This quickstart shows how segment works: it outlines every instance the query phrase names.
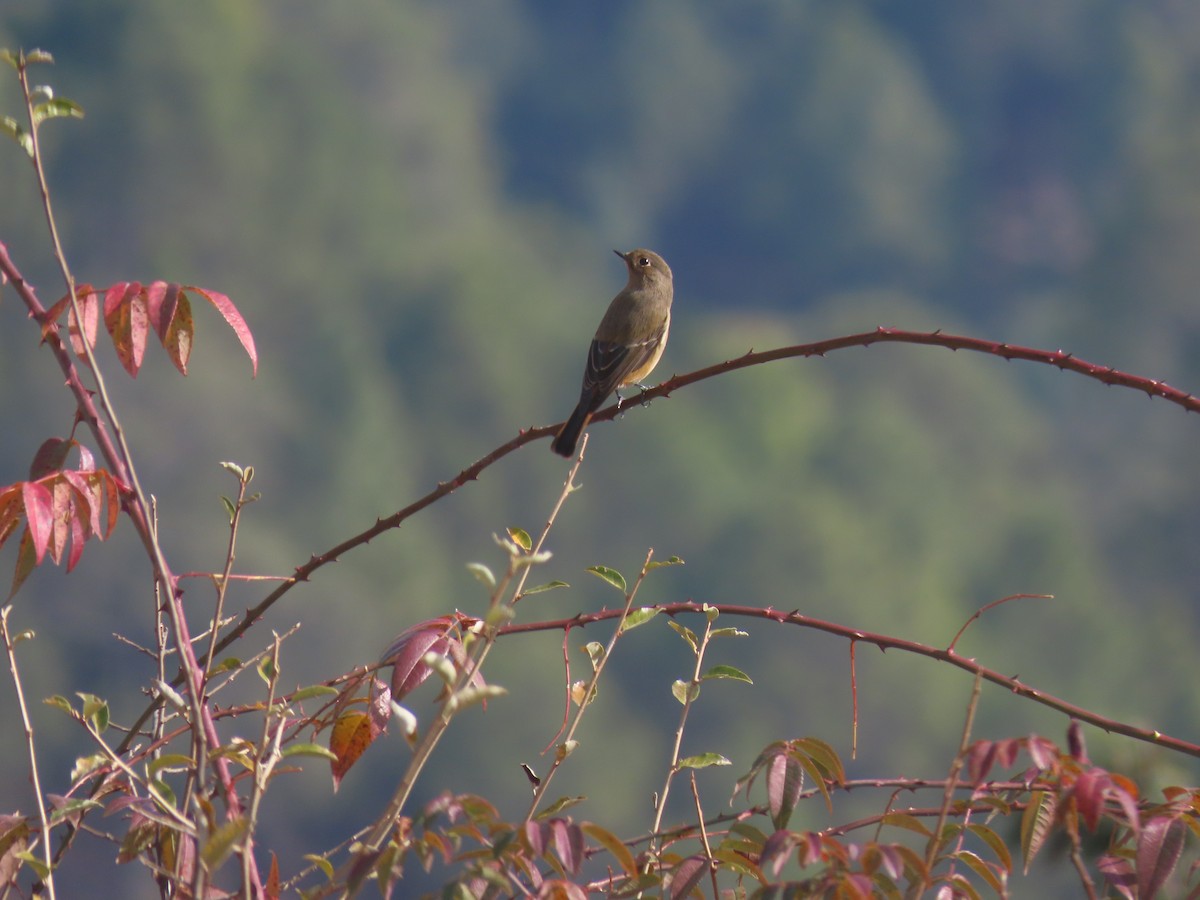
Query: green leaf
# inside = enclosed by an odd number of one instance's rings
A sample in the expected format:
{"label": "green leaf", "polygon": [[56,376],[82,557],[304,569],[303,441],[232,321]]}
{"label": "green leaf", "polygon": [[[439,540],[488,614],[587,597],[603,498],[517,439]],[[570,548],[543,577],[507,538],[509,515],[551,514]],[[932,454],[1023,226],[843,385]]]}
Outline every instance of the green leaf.
{"label": "green leaf", "polygon": [[42,701],[44,704],[58,709],[72,715],[74,711],[69,701],[64,697],[60,695],[54,695]]}
{"label": "green leaf", "polygon": [[1053,828],[1056,816],[1057,798],[1053,793],[1046,791],[1033,791],[1030,795],[1020,823],[1020,844],[1024,865],[1024,873],[1028,874],[1029,867]]}
{"label": "green leaf", "polygon": [[487,700],[506,695],[508,690],[499,685],[488,685],[484,686],[469,686],[451,697],[447,705],[448,712],[456,712]]}
{"label": "green leaf", "polygon": [[282,751],[280,756],[284,758],[294,756],[307,756],[316,757],[333,761],[337,761],[338,757],[326,747],[315,743],[303,743],[290,746]]}
{"label": "green leaf", "polygon": [[569,584],[560,580],[555,580],[550,582],[527,589],[522,592],[522,596],[528,596],[534,594],[539,593],[558,588],[569,587]]}
{"label": "green leaf", "polygon": [[584,651],[588,654],[590,662],[594,671],[598,669],[604,658],[605,654],[605,648],[603,644],[594,641],[583,645]]}
{"label": "green leaf", "polygon": [[694,652],[698,652],[698,642],[695,633],[689,628],[671,619],[667,624],[680,635],[684,640],[688,642]]}
{"label": "green leaf", "polygon": [[53,98],[37,104],[33,108],[33,116],[34,122],[39,124],[45,120],[60,117],[67,117],[84,118],[84,113],[81,107],[73,101],[63,98]]}
{"label": "green leaf", "polygon": [[20,123],[13,118],[7,116],[0,119],[0,129],[18,144],[31,159],[33,156],[33,144],[31,136]]}
{"label": "green leaf", "polygon": [[107,729],[110,719],[109,709],[106,701],[92,694],[76,692],[83,702],[82,715],[90,722],[97,733],[102,733]]}
{"label": "green leaf", "polygon": [[742,681],[749,684],[753,684],[752,679],[742,671],[734,667],[727,665],[715,665],[701,676],[701,680],[718,679],[730,679]]}
{"label": "green leaf", "polygon": [[43,64],[54,64],[54,57],[47,51],[35,48],[24,54],[24,60],[26,65]]}
{"label": "green leaf", "polygon": [[527,552],[531,551],[533,544],[531,537],[525,530],[515,526],[509,526],[506,530],[511,540]]}
{"label": "green leaf", "polygon": [[149,762],[147,766],[147,773],[152,777],[157,777],[160,772],[166,769],[185,771],[194,767],[194,760],[186,754],[165,754]]}
{"label": "green leaf", "polygon": [[748,636],[748,632],[743,631],[735,627],[725,627],[713,630],[709,633],[710,638],[725,637],[741,637]]}
{"label": "green leaf", "polygon": [[30,866],[36,874],[38,878],[45,880],[51,871],[46,867],[44,860],[27,850],[23,850],[14,854],[14,856]]}
{"label": "green leaf", "polygon": [[663,561],[652,561],[646,566],[647,571],[663,567],[680,565],[684,565],[684,560],[677,556],[672,556],[668,559]]}
{"label": "green leaf", "polygon": [[466,567],[469,572],[479,581],[490,589],[494,589],[497,583],[494,575],[486,565],[479,563],[468,563]]}
{"label": "green leaf", "polygon": [[601,565],[589,567],[585,570],[591,572],[616,588],[624,594],[627,590],[627,585],[625,579],[617,570]]}
{"label": "green leaf", "polygon": [[222,825],[213,831],[201,852],[201,857],[209,870],[217,869],[233,850],[235,845],[245,834],[249,822],[243,815]]}
{"label": "green leaf", "polygon": [[49,824],[53,826],[74,814],[85,810],[102,808],[103,804],[95,800],[87,798],[71,798],[53,811],[49,818]]}
{"label": "green leaf", "polygon": [[242,665],[242,659],[235,657],[226,657],[213,667],[209,674],[209,677],[228,671],[231,671],[238,668]]}
{"label": "green leaf", "polygon": [[302,858],[316,867],[320,869],[327,878],[332,880],[335,873],[334,867],[329,860],[322,856],[311,854],[305,854]]}
{"label": "green leaf", "polygon": [[976,835],[990,848],[1005,871],[1011,872],[1013,864],[1011,854],[1003,838],[988,826],[977,824],[967,825],[968,830]]}
{"label": "green leaf", "polygon": [[932,831],[917,817],[904,813],[893,812],[884,815],[881,819],[881,824],[894,826],[909,830],[928,838],[932,836]]}
{"label": "green leaf", "polygon": [[586,801],[586,796],[560,797],[547,807],[536,814],[535,818],[540,819],[544,819],[556,815],[564,810],[580,804]]}
{"label": "green leaf", "polygon": [[257,672],[261,679],[269,686],[272,682],[278,678],[279,674],[273,660],[269,657],[262,657],[259,661],[256,667]]}
{"label": "green leaf", "polygon": [[689,701],[693,701],[699,697],[699,685],[688,681],[676,680],[672,685],[671,690],[673,695],[681,704],[686,705]]}
{"label": "green leaf", "polygon": [[646,623],[656,616],[661,611],[655,607],[643,607],[631,611],[622,624],[621,631],[626,632]]}
{"label": "green leaf", "polygon": [[697,769],[715,766],[722,766],[731,765],[731,761],[722,755],[715,753],[709,752],[701,754],[687,757],[679,761],[677,768],[682,769],[686,768]]}
{"label": "green leaf", "polygon": [[228,518],[231,524],[236,517],[237,512],[234,502],[225,496],[223,494],[220,499],[225,509]]}
{"label": "green leaf", "polygon": [[323,697],[339,694],[338,690],[332,687],[321,684],[309,686],[301,689],[294,693],[291,698],[292,702],[299,702],[314,697]]}

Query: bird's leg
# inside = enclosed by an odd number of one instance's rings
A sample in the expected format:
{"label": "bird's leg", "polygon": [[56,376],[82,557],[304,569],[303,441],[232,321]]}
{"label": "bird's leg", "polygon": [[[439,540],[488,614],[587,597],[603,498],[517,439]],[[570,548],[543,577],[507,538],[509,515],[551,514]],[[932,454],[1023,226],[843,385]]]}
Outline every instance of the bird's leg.
{"label": "bird's leg", "polygon": [[641,393],[639,400],[642,407],[648,407],[649,403],[645,398],[645,394],[650,389],[645,385],[637,381],[634,385],[640,389]]}

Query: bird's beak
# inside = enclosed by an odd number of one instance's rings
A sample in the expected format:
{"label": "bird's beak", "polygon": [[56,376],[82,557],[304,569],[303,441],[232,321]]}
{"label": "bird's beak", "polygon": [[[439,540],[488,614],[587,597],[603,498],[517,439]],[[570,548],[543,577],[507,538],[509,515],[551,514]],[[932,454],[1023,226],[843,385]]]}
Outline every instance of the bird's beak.
{"label": "bird's beak", "polygon": [[627,255],[618,250],[613,249],[613,252],[618,256],[624,260],[626,260]]}

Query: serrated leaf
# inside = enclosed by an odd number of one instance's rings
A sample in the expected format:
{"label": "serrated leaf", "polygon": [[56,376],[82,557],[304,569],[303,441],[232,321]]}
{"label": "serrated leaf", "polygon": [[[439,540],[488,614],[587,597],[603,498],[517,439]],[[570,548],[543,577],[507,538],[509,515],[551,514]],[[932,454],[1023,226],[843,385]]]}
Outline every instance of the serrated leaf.
{"label": "serrated leaf", "polygon": [[632,610],[622,623],[621,628],[621,632],[627,632],[646,623],[658,615],[660,609],[653,607],[644,607],[634,610]]}
{"label": "serrated leaf", "polygon": [[744,683],[753,684],[752,679],[742,671],[732,666],[723,665],[716,665],[711,668],[701,676],[701,680],[718,679],[731,679],[746,682]]}
{"label": "serrated leaf", "polygon": [[1181,856],[1187,829],[1180,819],[1159,816],[1151,819],[1141,827],[1137,838],[1136,866],[1139,897],[1153,898],[1175,870]]}
{"label": "serrated leaf", "polygon": [[623,593],[627,591],[626,581],[619,571],[614,569],[600,565],[587,567],[586,571],[590,572],[608,583]]}
{"label": "serrated leaf", "polygon": [[69,798],[59,806],[55,808],[49,818],[49,822],[52,826],[61,822],[73,815],[86,810],[103,808],[103,804],[95,800],[87,798]]}
{"label": "serrated leaf", "polygon": [[926,838],[932,837],[934,833],[918,818],[907,813],[893,812],[881,816],[881,824],[893,826],[912,831]]}
{"label": "serrated leaf", "polygon": [[252,375],[256,376],[257,372],[258,358],[254,340],[251,332],[246,322],[229,298],[225,295],[214,291],[210,291],[193,285],[183,285],[182,289],[205,298],[215,307],[235,333],[252,363]]}
{"label": "serrated leaf", "polygon": [[731,761],[722,755],[710,752],[700,754],[687,757],[680,760],[677,767],[680,769],[699,769],[714,766],[720,766],[731,765]]}
{"label": "serrated leaf", "polygon": [[1034,858],[1040,850],[1054,825],[1057,802],[1057,795],[1047,791],[1032,791],[1021,819],[1020,830],[1020,843],[1024,865],[1024,872],[1028,875],[1029,868]]}

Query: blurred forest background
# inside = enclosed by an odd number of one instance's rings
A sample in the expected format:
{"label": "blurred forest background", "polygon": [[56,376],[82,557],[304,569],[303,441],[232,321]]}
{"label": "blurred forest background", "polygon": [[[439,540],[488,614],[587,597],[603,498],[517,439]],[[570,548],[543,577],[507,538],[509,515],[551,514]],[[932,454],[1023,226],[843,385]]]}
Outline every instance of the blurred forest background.
{"label": "blurred forest background", "polygon": [[[155,349],[136,383],[102,352],[146,488],[157,496],[163,542],[177,572],[219,570],[228,534],[219,495],[236,489],[219,460],[255,465],[261,499],[242,526],[238,570],[280,574],[401,507],[524,428],[562,420],[574,403],[588,338],[624,275],[610,248],[654,247],[675,269],[676,301],[671,343],[653,381],[747,352],[885,326],[946,331],[1047,348],[1200,391],[1200,6],[1176,0],[1067,0],[717,3],[577,2],[142,3],[11,3],[0,18],[0,46],[48,49],[58,64],[34,74],[86,108],[85,120],[50,123],[42,136],[66,251],[81,281],[176,279],[226,292],[250,321],[263,359],[258,379],[215,312],[200,308],[191,376],[182,380]],[[1196,740],[1200,475],[1195,462],[1200,423],[1173,406],[1048,368],[897,344],[775,364],[703,383],[592,429],[587,464],[548,544],[556,556],[537,576],[573,584],[522,603],[525,621],[617,604],[618,596],[582,568],[602,562],[633,576],[649,546],[688,565],[655,572],[638,600],[768,604],[943,646],[979,606],[1014,592],[1053,593],[1055,600],[1006,603],[972,625],[959,651],[1106,715]],[[490,536],[511,524],[540,530],[568,468],[543,442],[528,446],[416,519],[329,567],[278,605],[240,656],[301,621],[281,660],[285,684],[306,684],[372,662],[403,627],[455,608],[477,614],[486,598],[463,564],[503,564]],[[151,644],[150,570],[124,522],[108,546],[90,546],[75,577],[40,570],[17,597],[13,623],[40,636],[23,658],[28,696],[91,691],[113,699],[115,721],[132,719],[153,664],[111,635]],[[725,753],[735,765],[701,773],[704,790],[721,797],[771,738],[819,734],[850,759],[849,666],[845,644],[817,634],[732,621],[752,634],[710,659],[743,667],[757,684],[706,687],[683,751]],[[591,796],[574,814],[631,834],[647,827],[677,714],[669,683],[691,669],[688,649],[658,620],[621,644],[580,749],[553,792]],[[563,715],[559,634],[503,640],[488,665],[512,696],[459,720],[419,791],[477,790],[518,816],[529,793],[518,763],[534,765]],[[942,776],[956,748],[971,678],[927,660],[859,649],[860,747],[852,775]],[[396,735],[373,747],[333,797],[324,766],[312,765],[269,803],[261,845],[318,853],[373,816],[409,752]],[[14,298],[0,296],[0,484],[22,479],[40,441],[69,431],[74,407]],[[13,144],[0,150],[0,237],[47,303],[62,295],[26,157]],[[1063,735],[1066,719],[985,687],[976,736]],[[1088,730],[1094,757],[1163,783],[1200,781],[1194,764]],[[60,713],[35,709],[51,790],[62,790],[86,740]],[[32,811],[26,782],[6,779],[0,809]],[[196,579],[187,592],[200,623],[212,590]],[[0,113],[20,114],[15,82],[0,83]],[[22,752],[16,727],[0,735],[6,759]],[[240,587],[234,610],[256,603],[266,589]],[[5,688],[0,710],[13,723],[16,702]],[[843,821],[858,795],[834,807]]]}

